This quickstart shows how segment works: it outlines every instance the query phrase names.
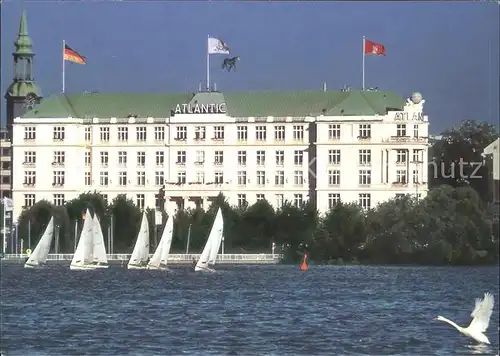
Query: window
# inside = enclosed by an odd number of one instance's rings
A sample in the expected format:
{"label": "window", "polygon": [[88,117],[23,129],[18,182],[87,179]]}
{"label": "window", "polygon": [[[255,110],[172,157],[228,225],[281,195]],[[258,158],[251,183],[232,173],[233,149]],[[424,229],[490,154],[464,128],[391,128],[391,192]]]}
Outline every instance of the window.
{"label": "window", "polygon": [[275,154],[276,162],[276,166],[281,167],[279,166],[284,166],[284,151],[280,150],[281,151],[276,151],[276,156]]}
{"label": "window", "polygon": [[24,139],[25,141],[34,140],[36,139],[36,128],[34,127],[25,127],[24,130]]}
{"label": "window", "polygon": [[406,124],[397,124],[397,128],[396,135],[398,137],[402,137],[406,136]]}
{"label": "window", "polygon": [[248,128],[245,126],[237,126],[237,140],[240,141],[247,141],[248,137]]}
{"label": "window", "polygon": [[215,172],[215,184],[223,184],[223,173],[221,172]]}
{"label": "window", "polygon": [[400,199],[405,197],[406,194],[402,193],[396,193],[395,196],[396,199]]}
{"label": "window", "polygon": [[328,208],[331,209],[337,204],[340,203],[340,194],[338,193],[328,193]]}
{"label": "window", "polygon": [[265,200],[265,195],[260,193],[258,194],[256,194],[256,200],[258,201]]}
{"label": "window", "polygon": [[224,140],[224,127],[222,126],[215,126],[214,129],[214,140]]}
{"label": "window", "polygon": [[84,177],[85,185],[87,186],[91,186],[91,176],[90,172],[85,172],[85,179]]}
{"label": "window", "polygon": [[215,151],[214,158],[214,165],[222,165],[223,163],[223,151]]}
{"label": "window", "polygon": [[238,206],[239,208],[243,208],[246,207],[247,203],[246,198],[246,194],[239,194],[237,195],[238,199]]}
{"label": "window", "polygon": [[140,127],[136,127],[136,140],[138,141],[145,142],[147,138],[147,131],[145,126],[138,126]]}
{"label": "window", "polygon": [[413,136],[417,138],[419,137],[419,125],[415,124],[413,127]]}
{"label": "window", "polygon": [[238,151],[238,165],[241,166],[246,166],[247,157],[246,152],[247,151]]}
{"label": "window", "polygon": [[245,186],[247,182],[247,175],[246,171],[238,171],[237,175],[238,179],[238,185],[243,186]]}
{"label": "window", "polygon": [[109,182],[109,178],[108,173],[107,171],[103,172],[104,171],[100,172],[100,185],[103,186],[108,186]]}
{"label": "window", "polygon": [[396,182],[400,184],[406,184],[407,182],[407,174],[406,170],[397,170],[396,173]]}
{"label": "window", "polygon": [[158,126],[154,127],[154,138],[156,142],[164,142],[165,138],[165,127],[161,126]]}
{"label": "window", "polygon": [[125,171],[122,171],[118,172],[118,185],[121,186],[126,186],[127,184],[127,172]]}
{"label": "window", "polygon": [[295,150],[294,153],[294,165],[298,166],[302,166],[303,164],[303,151]]}
{"label": "window", "polygon": [[91,127],[85,127],[84,134],[84,138],[86,142],[91,142]]}
{"label": "window", "polygon": [[118,127],[118,141],[124,142],[128,141],[128,127]]}
{"label": "window", "polygon": [[24,164],[32,165],[36,164],[36,152],[34,151],[25,151],[24,154]]}
{"label": "window", "polygon": [[64,186],[65,180],[65,172],[63,171],[59,171],[53,171],[53,186]]}
{"label": "window", "polygon": [[295,170],[294,173],[294,185],[297,186],[302,186],[304,182],[303,173],[303,172],[299,170]]}
{"label": "window", "polygon": [[340,124],[329,124],[328,127],[328,136],[329,140],[336,140],[340,139],[340,135],[341,133],[340,128]]}
{"label": "window", "polygon": [[196,154],[196,159],[195,164],[199,165],[203,165],[203,164],[205,160],[205,155],[204,151],[197,151]]}
{"label": "window", "polygon": [[206,136],[206,128],[203,126],[198,126],[196,127],[195,128],[195,135],[194,139],[197,140],[205,140]]}
{"label": "window", "polygon": [[265,164],[265,151],[261,150],[258,150],[256,154],[256,162],[257,166],[264,166]]}
{"label": "window", "polygon": [[341,155],[340,150],[334,149],[336,150],[330,150],[328,151],[329,163],[331,165],[339,165],[341,161]]}
{"label": "window", "polygon": [[300,125],[301,126],[293,126],[293,140],[298,141],[303,141],[304,137],[304,126]]}
{"label": "window", "polygon": [[300,207],[302,205],[303,201],[303,195],[301,194],[294,194],[294,204],[296,207]]}
{"label": "window", "polygon": [[187,127],[185,126],[180,126],[176,128],[176,140],[186,140],[187,138]]}
{"label": "window", "polygon": [[177,174],[177,183],[182,184],[186,184],[186,172],[184,171],[179,171]]}
{"label": "window", "polygon": [[118,165],[122,167],[126,166],[127,162],[127,152],[125,151],[119,151],[118,154]]}
{"label": "window", "polygon": [[145,206],[145,194],[137,194],[136,197],[136,205],[139,209],[143,210]]}
{"label": "window", "polygon": [[340,185],[340,170],[329,170],[328,173],[328,182],[329,186],[335,186]]}
{"label": "window", "polygon": [[371,170],[360,170],[359,173],[359,185],[370,185],[371,183]]}
{"label": "window", "polygon": [[275,141],[285,141],[285,126],[281,125],[279,126],[275,126],[274,129],[274,133]]}
{"label": "window", "polygon": [[[180,165],[184,165],[186,164],[186,160],[187,154],[186,156],[186,151],[177,151],[177,159],[176,164]],[[203,152],[202,150],[201,152]],[[203,162],[202,160],[201,162]]]}
{"label": "window", "polygon": [[156,163],[156,167],[163,167],[164,163],[164,159],[165,159],[163,151],[156,151],[155,155]]}
{"label": "window", "polygon": [[419,171],[417,170],[413,170],[413,184],[418,184],[420,183],[419,178]]}
{"label": "window", "polygon": [[371,138],[371,125],[369,124],[360,124],[359,127],[359,134],[358,138],[364,139]]}
{"label": "window", "polygon": [[53,204],[56,206],[63,206],[65,203],[65,195],[63,194],[53,194]]}
{"label": "window", "polygon": [[260,186],[264,186],[266,182],[265,171],[257,171],[257,185]]}
{"label": "window", "polygon": [[371,165],[371,150],[367,149],[361,149],[363,150],[359,150],[359,165]]}
{"label": "window", "polygon": [[90,166],[91,164],[91,156],[90,152],[85,152],[84,157],[84,162],[85,166]]}
{"label": "window", "polygon": [[284,195],[282,194],[276,194],[276,204],[277,208],[281,208],[283,206],[284,202]]}
{"label": "window", "polygon": [[11,154],[11,148],[9,147],[2,147],[4,148],[0,148],[0,155],[3,156],[10,156]]}
{"label": "window", "polygon": [[36,183],[36,172],[34,171],[25,171],[24,174],[24,185],[29,186],[34,186]]}
{"label": "window", "polygon": [[362,208],[367,210],[371,208],[371,195],[368,193],[362,193],[358,195],[358,198],[359,204]]}
{"label": "window", "polygon": [[201,184],[205,183],[205,176],[203,171],[199,171],[197,172],[196,173],[196,182],[199,183],[203,183]]}
{"label": "window", "polygon": [[164,185],[165,180],[164,179],[164,172],[162,171],[156,171],[155,174],[155,184],[156,186],[160,186]]}
{"label": "window", "polygon": [[56,141],[63,141],[65,138],[65,128],[63,127],[54,127],[53,130],[53,140]]}
{"label": "window", "polygon": [[405,164],[407,161],[407,151],[402,149],[400,150],[396,150],[397,156],[396,163],[401,164]]}
{"label": "window", "polygon": [[11,162],[9,161],[5,161],[1,162],[1,169],[4,170],[10,170],[11,168]]}
{"label": "window", "polygon": [[423,150],[415,149],[413,151],[413,163],[421,163],[424,161],[421,158],[421,156],[423,152]]}
{"label": "window", "polygon": [[137,186],[145,186],[146,179],[145,178],[145,172],[143,171],[138,171],[137,174]]}
{"label": "window", "polygon": [[137,167],[145,167],[146,161],[146,155],[144,151],[140,151],[138,152],[137,153]]}
{"label": "window", "polygon": [[54,151],[52,165],[55,166],[59,166],[64,165],[65,161],[65,152],[63,151]]}
{"label": "window", "polygon": [[284,171],[277,171],[275,175],[275,185],[278,186],[283,186],[285,181],[284,175]]}
{"label": "window", "polygon": [[110,128],[108,127],[100,127],[100,141],[103,142],[109,142],[110,138]]}
{"label": "window", "polygon": [[265,141],[266,139],[266,127],[264,126],[256,126],[256,140],[259,141]]}
{"label": "window", "polygon": [[100,153],[100,157],[101,167],[105,168],[108,167],[109,161],[109,156],[108,152],[102,151]]}
{"label": "window", "polygon": [[24,194],[24,207],[30,207],[34,205],[35,203],[35,194]]}

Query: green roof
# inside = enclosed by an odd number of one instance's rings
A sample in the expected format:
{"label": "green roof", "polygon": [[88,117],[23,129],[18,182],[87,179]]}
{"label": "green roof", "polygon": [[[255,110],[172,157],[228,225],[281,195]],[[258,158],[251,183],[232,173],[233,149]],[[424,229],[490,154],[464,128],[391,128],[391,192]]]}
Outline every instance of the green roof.
{"label": "green roof", "polygon": [[170,117],[177,104],[194,103],[218,103],[225,102],[229,116],[236,117],[265,117],[269,116],[282,117],[297,117],[325,115],[330,116],[337,116],[384,115],[389,110],[402,110],[405,102],[403,98],[394,93],[377,91],[363,91],[320,92],[308,91],[286,92],[255,92],[220,93],[216,92],[208,93],[160,94],[104,93],[64,94],[55,95],[45,99],[32,110],[25,114],[25,118],[63,118],[67,117],[82,118],[109,118],[113,117],[122,118],[132,115],[139,117],[153,117],[157,118]]}

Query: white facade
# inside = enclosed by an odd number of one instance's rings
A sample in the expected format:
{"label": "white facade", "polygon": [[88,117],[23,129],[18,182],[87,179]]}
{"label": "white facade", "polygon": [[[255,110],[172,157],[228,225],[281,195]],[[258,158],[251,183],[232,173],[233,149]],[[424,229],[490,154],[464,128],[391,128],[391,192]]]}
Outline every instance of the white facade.
{"label": "white facade", "polygon": [[19,215],[23,208],[43,199],[59,204],[76,197],[83,192],[97,190],[111,200],[119,194],[125,193],[141,207],[155,207],[155,194],[165,184],[166,208],[168,213],[180,207],[208,206],[210,198],[222,192],[234,206],[245,201],[252,204],[263,197],[276,207],[286,200],[297,203],[308,200],[310,193],[315,194],[318,210],[325,213],[336,199],[372,207],[399,194],[425,194],[427,190],[427,150],[428,118],[422,114],[423,101],[416,104],[409,101],[404,111],[390,112],[386,116],[293,117],[235,118],[222,114],[180,114],[165,118],[100,118],[86,119],[64,118],[42,119],[15,118],[13,132],[14,179],[13,186],[14,214]]}

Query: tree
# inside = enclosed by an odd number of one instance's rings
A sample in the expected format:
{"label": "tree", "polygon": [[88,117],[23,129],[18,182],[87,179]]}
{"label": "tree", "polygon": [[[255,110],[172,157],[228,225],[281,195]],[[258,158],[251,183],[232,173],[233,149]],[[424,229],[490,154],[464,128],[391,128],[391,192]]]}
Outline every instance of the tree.
{"label": "tree", "polygon": [[[55,237],[58,233],[58,237],[53,239],[51,251],[67,252],[73,252],[73,244],[70,235],[70,222],[65,207],[57,207],[45,200],[41,200],[36,203],[30,208],[23,210],[19,218],[19,237],[25,240],[24,246],[34,248],[43,234],[51,218],[54,217],[54,227],[56,232]],[[58,242],[58,248],[55,247]]]}
{"label": "tree", "polygon": [[134,246],[138,232],[139,231],[142,217],[142,211],[135,205],[133,201],[124,194],[120,194],[113,200],[109,210],[113,218],[114,248],[118,251],[126,251],[131,252]]}
{"label": "tree", "polygon": [[150,235],[152,240],[151,247],[151,251],[156,250],[162,235],[164,226],[168,218],[168,214],[164,211],[159,212],[162,218],[159,225],[156,224],[156,217],[157,213],[156,209],[146,208],[146,214],[148,219]]}
{"label": "tree", "polygon": [[469,186],[476,190],[484,201],[488,196],[488,174],[486,166],[483,162],[482,154],[485,147],[498,138],[499,134],[497,128],[493,125],[484,122],[473,120],[465,120],[459,126],[446,131],[442,133],[442,139],[438,140],[434,143],[429,151],[429,186],[432,188],[445,184],[455,187],[464,186]]}
{"label": "tree", "polygon": [[241,246],[248,250],[259,250],[264,247],[269,248],[273,241],[276,230],[274,226],[275,212],[273,208],[267,200],[260,200],[246,209],[241,213],[241,217],[233,238],[233,244],[236,246]]}

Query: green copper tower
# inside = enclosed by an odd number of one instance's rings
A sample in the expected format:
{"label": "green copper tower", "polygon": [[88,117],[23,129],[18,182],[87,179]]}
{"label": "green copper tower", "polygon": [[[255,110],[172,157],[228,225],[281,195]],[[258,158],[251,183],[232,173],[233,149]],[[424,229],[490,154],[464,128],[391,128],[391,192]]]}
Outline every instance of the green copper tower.
{"label": "green copper tower", "polygon": [[14,42],[15,49],[13,53],[14,65],[13,82],[9,87],[5,95],[7,114],[7,127],[10,137],[12,137],[12,126],[14,118],[22,116],[28,111],[31,110],[34,105],[39,103],[42,98],[41,90],[34,81],[33,72],[33,61],[35,54],[33,51],[32,41],[28,34],[26,11],[23,11],[19,27],[18,39]]}

